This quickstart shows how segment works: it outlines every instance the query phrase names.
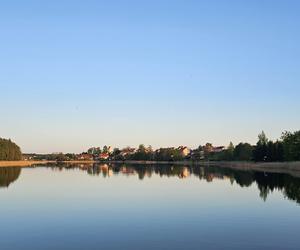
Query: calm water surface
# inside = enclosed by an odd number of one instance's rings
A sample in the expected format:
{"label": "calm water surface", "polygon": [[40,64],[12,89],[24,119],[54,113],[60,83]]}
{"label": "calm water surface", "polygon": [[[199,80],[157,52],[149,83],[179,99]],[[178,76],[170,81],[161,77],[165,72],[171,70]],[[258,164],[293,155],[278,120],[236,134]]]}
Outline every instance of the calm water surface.
{"label": "calm water surface", "polygon": [[300,249],[299,231],[300,227],[300,179],[286,174],[240,171],[213,167],[165,166],[123,165],[85,165],[63,166],[53,166],[30,168],[0,168],[0,249],[152,249]]}

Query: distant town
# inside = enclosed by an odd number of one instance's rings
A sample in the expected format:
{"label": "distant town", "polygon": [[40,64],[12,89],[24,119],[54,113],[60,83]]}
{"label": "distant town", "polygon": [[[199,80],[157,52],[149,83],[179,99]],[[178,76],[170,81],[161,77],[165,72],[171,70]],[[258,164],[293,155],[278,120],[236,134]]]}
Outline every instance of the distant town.
{"label": "distant town", "polygon": [[122,149],[111,147],[113,146],[95,147],[90,148],[86,151],[79,154],[70,153],[34,154],[23,154],[23,160],[28,161],[32,160],[45,161],[130,161],[199,161],[203,160],[222,161],[246,161],[267,162],[300,161],[300,131],[294,132],[284,132],[279,140],[273,141],[268,139],[264,132],[258,135],[258,140],[255,146],[248,143],[240,143],[236,146],[231,143],[227,146],[214,146],[210,142],[193,149],[183,145],[176,147],[159,148],[154,150],[151,146],[140,145],[136,148],[132,147],[126,147]]}
{"label": "distant town", "polygon": [[118,161],[133,160],[164,160],[168,161],[175,160],[181,160],[194,158],[195,159],[204,159],[205,151],[209,150],[210,153],[219,152],[225,150],[225,146],[214,147],[210,144],[207,144],[204,148],[192,149],[186,146],[162,148],[155,150],[153,150],[151,146],[146,147],[140,144],[138,148],[131,147],[127,147],[122,149],[114,148],[110,146],[98,147],[94,147],[90,148],[85,152],[78,154],[74,154],[70,153],[66,154],[61,153],[43,154],[23,154],[24,160],[47,160],[74,161],[72,160],[81,161],[101,161],[114,160]]}

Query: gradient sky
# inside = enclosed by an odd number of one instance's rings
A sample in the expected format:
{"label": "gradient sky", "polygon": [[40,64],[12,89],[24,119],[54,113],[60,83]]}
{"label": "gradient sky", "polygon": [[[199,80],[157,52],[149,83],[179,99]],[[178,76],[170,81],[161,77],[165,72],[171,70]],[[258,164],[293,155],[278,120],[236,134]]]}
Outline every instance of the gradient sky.
{"label": "gradient sky", "polygon": [[11,138],[19,144],[24,152],[81,152],[91,146],[111,145],[121,147],[129,145],[136,146],[141,143],[155,147],[173,145],[197,146],[209,142],[219,145],[228,145],[231,140],[236,144],[241,141],[256,142],[258,133],[263,129],[271,139],[279,138],[283,130],[299,130],[300,88],[300,2],[288,0],[216,1],[162,0],[140,1],[78,1],[74,0],[30,1],[9,0],[0,2],[0,137]]}

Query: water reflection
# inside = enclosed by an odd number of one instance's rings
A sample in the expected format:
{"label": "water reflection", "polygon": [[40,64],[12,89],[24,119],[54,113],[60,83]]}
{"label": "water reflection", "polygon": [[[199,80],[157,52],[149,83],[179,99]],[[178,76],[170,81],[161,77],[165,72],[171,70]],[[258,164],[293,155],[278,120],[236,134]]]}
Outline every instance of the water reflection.
{"label": "water reflection", "polygon": [[[102,176],[104,179],[118,175],[129,176],[137,176],[141,181],[145,178],[150,178],[154,175],[162,177],[175,177],[181,179],[187,178],[192,176],[198,178],[202,181],[211,182],[215,180],[220,180],[229,181],[232,185],[235,183],[242,187],[249,187],[256,184],[261,198],[265,201],[270,193],[277,189],[283,193],[284,197],[294,201],[300,204],[300,178],[292,176],[288,174],[272,173],[267,173],[255,171],[251,171],[239,170],[214,166],[205,167],[195,166],[167,165],[142,165],[137,164],[133,165],[125,164],[56,164],[54,165],[48,165],[47,168],[50,168],[54,171],[58,171],[78,169],[92,176]],[[21,168],[0,168],[0,187],[7,187],[12,183],[17,180],[21,172]]]}
{"label": "water reflection", "polygon": [[248,171],[225,168],[214,166],[205,167],[195,166],[167,165],[147,165],[111,164],[102,164],[78,165],[74,165],[58,165],[51,167],[54,170],[72,169],[77,168],[88,173],[89,175],[98,176],[102,176],[106,178],[121,174],[127,176],[137,176],[142,181],[145,177],[150,179],[152,175],[157,175],[161,177],[176,177],[180,179],[186,178],[193,176],[207,182],[212,182],[217,179],[220,180],[228,180],[233,184],[235,183],[242,187],[249,187],[256,183],[258,188],[260,197],[265,201],[270,193],[277,189],[282,192],[285,198],[295,201],[300,204],[300,178],[292,176],[288,174],[274,173],[269,173],[254,171]]}
{"label": "water reflection", "polygon": [[0,167],[0,188],[7,187],[9,187],[10,184],[16,181],[19,177],[21,173],[21,168],[17,167]]}

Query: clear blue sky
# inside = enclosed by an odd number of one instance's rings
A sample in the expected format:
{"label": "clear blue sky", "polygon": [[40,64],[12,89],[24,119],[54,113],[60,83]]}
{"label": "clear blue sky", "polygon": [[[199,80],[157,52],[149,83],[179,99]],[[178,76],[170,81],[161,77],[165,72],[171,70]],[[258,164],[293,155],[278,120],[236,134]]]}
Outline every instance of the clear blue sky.
{"label": "clear blue sky", "polygon": [[111,145],[121,147],[129,145],[136,146],[141,143],[157,146],[180,145],[196,146],[209,142],[220,145],[245,141],[255,143],[259,132],[263,129],[271,139],[279,138],[283,130],[300,130],[300,31],[300,2],[288,0],[216,1],[163,0],[139,1],[63,1],[17,1],[11,0],[0,2],[0,137],[11,138],[21,146],[24,152],[80,152],[91,146]]}

